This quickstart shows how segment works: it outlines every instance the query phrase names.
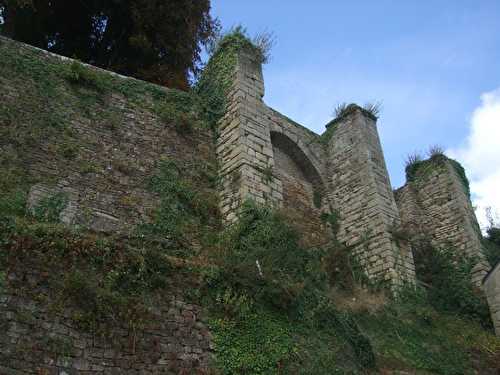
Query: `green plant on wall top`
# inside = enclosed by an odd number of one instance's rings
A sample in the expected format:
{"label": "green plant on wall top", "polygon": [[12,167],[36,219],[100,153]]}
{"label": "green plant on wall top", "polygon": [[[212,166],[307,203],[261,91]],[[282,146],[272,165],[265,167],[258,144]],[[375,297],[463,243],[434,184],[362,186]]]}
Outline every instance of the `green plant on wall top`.
{"label": "green plant on wall top", "polygon": [[215,128],[215,125],[225,112],[226,106],[226,96],[229,92],[233,79],[239,51],[243,49],[247,49],[260,56],[261,61],[265,61],[272,43],[268,42],[269,38],[261,37],[262,41],[256,40],[260,45],[256,45],[247,34],[245,29],[240,26],[230,30],[227,34],[220,38],[213,48],[212,55],[208,63],[195,86],[194,90],[199,96],[201,100],[202,112],[209,123]]}
{"label": "green plant on wall top", "polygon": [[447,162],[451,165],[456,173],[463,187],[464,191],[470,200],[470,186],[463,166],[457,161],[447,157],[439,146],[432,146],[429,151],[429,158],[424,160],[420,154],[416,152],[412,154],[408,155],[405,165],[406,179],[409,182],[414,182],[419,179],[424,178],[434,171],[445,168]]}

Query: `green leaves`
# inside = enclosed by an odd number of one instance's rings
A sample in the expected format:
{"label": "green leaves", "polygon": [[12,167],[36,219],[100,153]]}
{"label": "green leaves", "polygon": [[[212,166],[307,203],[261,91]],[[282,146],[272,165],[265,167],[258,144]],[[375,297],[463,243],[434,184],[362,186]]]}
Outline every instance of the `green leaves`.
{"label": "green leaves", "polygon": [[58,193],[51,196],[48,196],[42,199],[36,206],[33,211],[33,215],[37,220],[41,222],[52,223],[56,223],[60,221],[60,216],[61,212],[65,209],[68,203],[68,198],[66,194],[62,193]]}

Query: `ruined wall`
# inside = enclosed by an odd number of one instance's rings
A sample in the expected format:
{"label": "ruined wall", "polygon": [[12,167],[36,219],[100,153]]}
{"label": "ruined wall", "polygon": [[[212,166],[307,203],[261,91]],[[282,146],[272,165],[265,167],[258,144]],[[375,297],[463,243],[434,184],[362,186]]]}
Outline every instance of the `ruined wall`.
{"label": "ruined wall", "polygon": [[[252,199],[259,203],[268,203],[285,209],[295,225],[306,238],[306,244],[311,246],[327,242],[328,229],[320,219],[321,209],[328,209],[328,202],[323,198],[318,208],[314,206],[312,189],[322,189],[320,161],[323,150],[319,147],[313,148],[314,143],[319,144],[319,136],[300,126],[263,104],[264,87],[261,64],[258,56],[244,50],[239,53],[234,75],[232,87],[228,96],[228,109],[219,123],[219,136],[217,142],[217,153],[219,160],[222,185],[221,196],[221,213],[230,222],[236,220],[238,208],[245,199]],[[277,160],[274,154],[276,150],[279,154]]]}
{"label": "ruined wall", "polygon": [[329,124],[329,140],[328,144],[329,158],[329,191],[331,199],[340,213],[341,223],[339,239],[353,247],[366,271],[373,278],[391,281],[397,285],[403,282],[414,280],[414,268],[412,255],[408,245],[404,243],[399,243],[392,238],[391,229],[399,223],[400,219],[394,200],[374,117],[358,107],[352,107],[344,117]]}
{"label": "ruined wall", "polygon": [[221,193],[221,210],[227,221],[236,220],[238,207],[244,199],[251,198],[261,203],[268,202],[283,208],[311,245],[319,245],[329,241],[328,230],[320,218],[322,213],[330,213],[332,208],[340,214],[341,230],[338,238],[354,248],[370,277],[389,281],[395,285],[414,278],[413,259],[408,245],[394,241],[390,233],[391,226],[399,224],[399,216],[392,192],[374,119],[366,117],[365,112],[357,109],[349,116],[335,124],[335,132],[320,136],[308,130],[265,105],[263,101],[264,89],[261,65],[256,55],[244,49],[239,54],[232,79],[233,85],[229,95],[227,112],[219,123],[220,133],[217,151],[224,183]]}
{"label": "ruined wall", "polygon": [[479,286],[489,267],[482,252],[481,235],[467,189],[466,182],[459,174],[459,165],[443,156],[438,156],[431,160],[423,162],[406,185],[396,191],[395,195],[404,227],[408,228],[415,241],[420,238],[430,239],[432,244],[439,247],[451,247],[468,255],[480,259],[473,272],[473,282]]}
{"label": "ruined wall", "polygon": [[[89,67],[97,75],[77,83],[68,79],[68,74],[75,74],[71,66],[73,61],[0,37],[0,165],[10,170],[1,170],[7,180],[9,172],[21,180],[18,184],[32,187],[31,202],[36,205],[37,199],[55,191],[67,193],[73,210],[66,218],[68,224],[82,225],[97,231],[128,232],[141,222],[149,220],[156,206],[156,198],[147,186],[160,159],[172,159],[187,170],[196,165],[215,166],[215,151],[210,130],[197,126],[189,133],[184,133],[176,120],[162,117],[164,110],[162,106],[175,92],[150,84]],[[100,80],[109,85],[99,88]]]}
{"label": "ruined wall", "polygon": [[[151,221],[160,199],[150,187],[150,181],[157,171],[161,159],[173,160],[180,169],[189,171],[199,166],[208,170],[215,169],[215,150],[211,130],[196,123],[195,115],[180,116],[176,105],[190,101],[185,94],[75,63],[70,60],[0,37],[0,198],[3,210],[20,201],[19,197],[27,195],[27,206],[34,212],[47,197],[64,194],[68,201],[59,218],[76,232],[79,226],[120,238],[135,231],[138,224]],[[85,374],[96,373],[119,374],[180,374],[207,373],[212,353],[211,336],[201,318],[201,308],[185,300],[185,284],[178,285],[153,301],[154,310],[148,326],[132,332],[129,326],[113,330],[113,338],[103,338],[88,334],[77,326],[71,310],[54,311],[54,301],[43,286],[28,296],[25,291],[37,289],[39,276],[29,266],[14,273],[9,263],[8,282],[3,283],[4,273],[0,271],[0,374]],[[206,179],[198,178],[196,183],[202,190]]]}
{"label": "ruined wall", "polygon": [[39,276],[31,273],[15,275],[11,273],[9,277],[12,284],[18,284],[20,289],[9,288],[5,291],[0,291],[0,326],[2,330],[0,337],[0,374],[139,374],[202,374],[207,373],[212,359],[212,350],[211,335],[203,322],[201,310],[198,306],[185,302],[181,291],[173,292],[166,298],[157,300],[148,326],[134,331],[129,328],[114,329],[111,338],[104,335],[85,333],[77,326],[72,316],[75,312],[68,309],[55,312],[40,302],[47,298],[47,291],[42,287],[36,289],[36,298],[28,298],[19,293],[26,281],[14,278],[28,278],[30,283],[37,283]]}

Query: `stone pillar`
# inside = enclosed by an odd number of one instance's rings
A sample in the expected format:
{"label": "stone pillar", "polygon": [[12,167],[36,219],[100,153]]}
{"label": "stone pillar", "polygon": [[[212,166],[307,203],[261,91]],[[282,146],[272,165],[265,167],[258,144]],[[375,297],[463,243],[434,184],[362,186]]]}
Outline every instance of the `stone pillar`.
{"label": "stone pillar", "polygon": [[489,268],[488,264],[482,251],[480,227],[477,222],[461,168],[457,162],[440,155],[422,162],[415,174],[405,186],[397,190],[396,195],[401,217],[405,226],[411,229],[414,239],[423,238],[428,239],[434,247],[450,247],[477,259],[478,261],[474,269],[472,278],[475,285],[479,287]]}
{"label": "stone pillar", "polygon": [[496,335],[500,337],[500,263],[498,263],[487,275],[484,279],[483,288],[487,298]]}
{"label": "stone pillar", "polygon": [[344,115],[330,123],[328,131],[333,133],[328,142],[329,161],[328,159],[330,201],[334,202],[340,216],[340,229],[338,235],[339,240],[352,247],[370,279],[385,281],[395,287],[406,281],[413,283],[415,274],[412,254],[408,243],[395,240],[392,235],[392,229],[399,225],[400,221],[398,210],[394,198],[376,126],[376,118],[363,109],[355,105],[350,105]]}
{"label": "stone pillar", "polygon": [[281,182],[273,176],[274,160],[269,128],[264,120],[267,112],[262,100],[264,93],[264,85],[260,57],[248,49],[243,49],[239,51],[233,77],[233,82],[227,98],[227,108],[225,114],[218,124],[219,135],[217,141],[217,156],[220,164],[221,190],[221,211],[225,220],[232,222],[236,219],[238,208],[245,199],[252,199],[259,203],[270,203],[280,205],[282,198],[282,191]]}

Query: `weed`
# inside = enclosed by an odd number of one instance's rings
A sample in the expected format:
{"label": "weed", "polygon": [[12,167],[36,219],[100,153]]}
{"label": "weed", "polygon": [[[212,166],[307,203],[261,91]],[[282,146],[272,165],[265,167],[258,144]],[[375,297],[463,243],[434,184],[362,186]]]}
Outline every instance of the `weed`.
{"label": "weed", "polygon": [[441,146],[437,145],[434,145],[429,148],[428,153],[429,158],[437,157],[441,157],[444,156],[444,150]]}
{"label": "weed", "polygon": [[75,143],[69,142],[64,142],[58,146],[57,149],[58,151],[64,158],[69,159],[74,159],[77,157],[78,153],[78,147]]}
{"label": "weed", "polygon": [[363,107],[363,109],[375,118],[378,118],[380,114],[382,107],[382,106],[381,102],[375,102],[371,103],[366,103]]}
{"label": "weed", "polygon": [[95,71],[91,67],[83,65],[83,64],[77,61],[73,61],[67,68],[66,79],[70,82],[84,86],[95,90],[102,93],[106,87],[106,83],[101,75]]}
{"label": "weed", "polygon": [[56,223],[60,221],[60,216],[61,212],[65,209],[68,203],[68,198],[67,194],[63,193],[56,193],[56,194],[42,198],[33,210],[33,215],[37,220],[41,222],[52,223]]}
{"label": "weed", "polygon": [[343,102],[341,103],[340,103],[335,106],[333,114],[335,118],[339,118],[344,116],[348,111],[348,107],[347,103]]}
{"label": "weed", "polygon": [[428,244],[423,244],[419,247],[414,249],[414,254],[417,276],[419,280],[428,285],[428,299],[430,304],[439,311],[451,314],[456,314],[465,318],[476,320],[486,327],[492,326],[487,303],[481,293],[476,289],[472,283],[472,271],[477,261],[470,257],[457,253],[454,249],[446,248],[436,248]]}

